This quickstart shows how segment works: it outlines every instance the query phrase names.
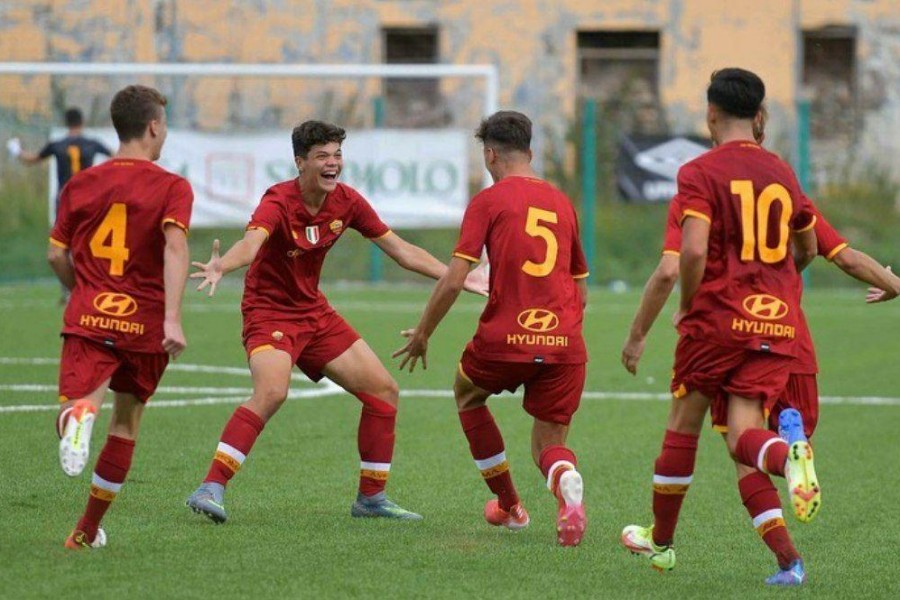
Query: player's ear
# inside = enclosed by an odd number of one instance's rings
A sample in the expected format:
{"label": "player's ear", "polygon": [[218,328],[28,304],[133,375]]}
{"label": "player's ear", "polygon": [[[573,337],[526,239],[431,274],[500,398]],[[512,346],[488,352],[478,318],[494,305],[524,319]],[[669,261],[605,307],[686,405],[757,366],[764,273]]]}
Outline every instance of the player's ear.
{"label": "player's ear", "polygon": [[298,171],[298,173],[302,174],[305,164],[306,160],[305,157],[299,156],[295,156],[295,165]]}

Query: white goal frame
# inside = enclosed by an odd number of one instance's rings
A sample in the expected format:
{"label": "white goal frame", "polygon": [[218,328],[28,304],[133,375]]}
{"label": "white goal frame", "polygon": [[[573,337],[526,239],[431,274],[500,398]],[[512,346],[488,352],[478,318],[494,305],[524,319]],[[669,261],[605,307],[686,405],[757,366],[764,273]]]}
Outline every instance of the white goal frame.
{"label": "white goal frame", "polygon": [[[482,79],[484,83],[483,112],[485,117],[497,112],[499,104],[499,73],[497,67],[491,64],[325,64],[203,63],[78,63],[56,62],[0,62],[0,75],[110,75],[131,76],[152,75],[171,76],[321,78],[330,79],[391,78],[416,79],[467,78]],[[493,183],[488,172],[484,171],[485,188]],[[49,201],[50,216],[56,211],[52,197]]]}

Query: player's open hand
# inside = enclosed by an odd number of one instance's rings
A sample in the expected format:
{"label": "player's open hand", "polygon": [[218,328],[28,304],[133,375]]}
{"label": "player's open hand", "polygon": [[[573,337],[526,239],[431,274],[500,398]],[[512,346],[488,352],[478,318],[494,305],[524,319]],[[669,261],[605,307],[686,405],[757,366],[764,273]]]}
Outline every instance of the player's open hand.
{"label": "player's open hand", "polygon": [[209,286],[208,296],[213,296],[215,292],[217,284],[222,278],[223,274],[219,252],[220,244],[219,240],[215,239],[213,243],[212,252],[209,262],[205,263],[197,262],[196,261],[191,264],[201,270],[191,273],[190,278],[203,280],[197,287],[198,292]]}
{"label": "player's open hand", "polygon": [[428,340],[421,336],[417,335],[415,329],[402,330],[400,334],[408,340],[406,345],[393,353],[392,358],[403,357],[398,368],[402,371],[409,363],[409,373],[413,372],[419,358],[421,358],[423,370],[427,370],[427,359],[426,359]]}
{"label": "player's open hand", "polygon": [[8,140],[6,144],[7,151],[12,157],[17,158],[22,152],[22,147],[19,138],[14,137]]}
{"label": "player's open hand", "polygon": [[[886,291],[876,287],[870,287],[867,292],[866,301],[868,303],[877,303],[891,300],[897,297],[896,293],[892,291]],[[892,268],[889,266],[885,268],[890,272],[892,272]]]}
{"label": "player's open hand", "polygon": [[464,289],[469,292],[487,297],[489,294],[489,266],[487,262],[484,262],[477,267],[469,272],[466,277],[464,284]]}
{"label": "player's open hand", "polygon": [[644,351],[645,345],[645,338],[638,339],[633,336],[629,336],[622,350],[621,361],[626,370],[636,376],[638,363]]}
{"label": "player's open hand", "polygon": [[164,323],[164,330],[163,349],[175,360],[183,352],[186,347],[186,340],[180,322],[166,320]]}

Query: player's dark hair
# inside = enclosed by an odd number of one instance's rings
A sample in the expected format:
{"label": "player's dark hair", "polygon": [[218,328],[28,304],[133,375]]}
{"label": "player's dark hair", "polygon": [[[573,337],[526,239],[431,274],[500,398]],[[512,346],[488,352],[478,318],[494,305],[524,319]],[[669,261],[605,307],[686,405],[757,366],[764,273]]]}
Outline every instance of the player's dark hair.
{"label": "player's dark hair", "polygon": [[346,133],[344,129],[336,125],[314,120],[310,120],[297,125],[292,131],[292,137],[291,135],[294,156],[305,158],[312,147],[319,145],[324,145],[333,142],[342,143],[346,137]]}
{"label": "player's dark hair", "polygon": [[83,116],[81,111],[77,108],[72,107],[66,110],[64,114],[64,122],[67,127],[72,128],[81,127],[83,124]]}
{"label": "player's dark hair", "polygon": [[140,85],[130,85],[117,92],[111,103],[110,109],[113,125],[121,142],[126,142],[143,137],[151,121],[160,119],[167,103],[166,97],[153,88]]}
{"label": "player's dark hair", "polygon": [[707,101],[716,106],[729,115],[742,119],[751,119],[759,112],[765,97],[765,86],[760,77],[749,71],[738,68],[727,68],[713,71],[707,93]]}
{"label": "player's dark hair", "polygon": [[525,152],[529,152],[532,135],[532,122],[526,115],[515,111],[498,111],[486,119],[482,120],[474,135],[486,146],[492,147],[496,150],[511,150]]}

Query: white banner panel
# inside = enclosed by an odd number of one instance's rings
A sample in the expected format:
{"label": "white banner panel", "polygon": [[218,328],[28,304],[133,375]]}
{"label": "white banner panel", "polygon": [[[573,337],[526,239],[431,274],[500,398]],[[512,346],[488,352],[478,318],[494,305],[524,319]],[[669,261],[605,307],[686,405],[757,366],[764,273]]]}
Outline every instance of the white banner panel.
{"label": "white banner panel", "polygon": [[[343,146],[344,168],[341,180],[360,191],[372,204],[383,220],[391,227],[437,228],[458,226],[468,201],[468,188],[466,132],[462,130],[382,130],[349,131]],[[195,198],[191,227],[234,226],[243,227],[266,189],[274,183],[296,176],[289,131],[254,134],[208,134],[170,128],[160,165],[187,178],[193,187]],[[85,136],[99,138],[113,150],[119,145],[113,129],[85,130]],[[51,172],[51,207],[55,189],[55,173]],[[65,130],[54,129],[53,139],[65,136]]]}

